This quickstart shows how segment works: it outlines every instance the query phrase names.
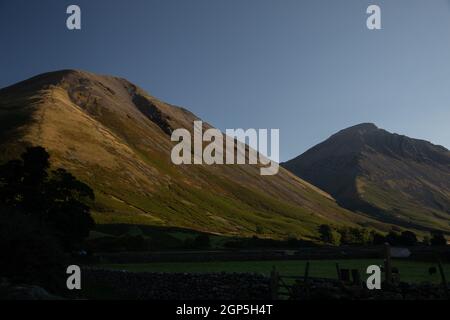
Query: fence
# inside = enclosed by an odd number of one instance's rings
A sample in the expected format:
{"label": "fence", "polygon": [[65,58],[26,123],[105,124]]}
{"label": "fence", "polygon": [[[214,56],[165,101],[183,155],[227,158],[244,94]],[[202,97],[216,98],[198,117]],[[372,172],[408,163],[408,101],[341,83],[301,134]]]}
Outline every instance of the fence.
{"label": "fence", "polygon": [[[329,278],[324,278],[310,277],[310,271],[311,265],[309,261],[305,265],[303,275],[295,276],[281,275],[275,267],[271,270],[270,279],[271,298],[275,300],[296,297],[295,289],[302,288],[302,296],[308,298],[310,295],[310,283],[327,282],[345,290],[352,288],[356,290],[361,289],[368,290],[365,286],[359,270],[342,268],[336,262],[336,272],[337,276],[335,279]],[[399,271],[392,266],[392,248],[387,244],[383,248],[384,261],[384,265],[382,269],[384,273],[384,285],[388,288],[392,288],[399,285]],[[441,281],[440,286],[445,297],[450,298],[449,290],[443,266],[440,260],[436,258],[438,269]]]}

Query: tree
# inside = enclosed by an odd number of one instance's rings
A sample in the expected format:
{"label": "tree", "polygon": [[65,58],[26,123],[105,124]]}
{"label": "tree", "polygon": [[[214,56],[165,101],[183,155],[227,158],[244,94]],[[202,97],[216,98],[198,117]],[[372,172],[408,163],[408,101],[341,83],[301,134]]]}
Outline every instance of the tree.
{"label": "tree", "polygon": [[341,242],[342,244],[351,245],[360,245],[372,243],[373,239],[373,233],[369,230],[365,228],[359,228],[343,227],[345,228],[340,228],[338,231],[341,236]]}
{"label": "tree", "polygon": [[434,232],[430,241],[430,244],[433,246],[443,246],[447,244],[446,238],[444,236],[442,232]]}
{"label": "tree", "polygon": [[88,236],[89,230],[93,228],[94,222],[90,214],[89,202],[94,200],[94,193],[90,187],[76,179],[72,174],[61,168],[50,172],[49,154],[41,147],[29,147],[22,155],[20,160],[13,160],[8,162],[0,167],[0,204],[13,210],[30,216],[41,224],[42,228],[48,229],[53,235],[59,239],[66,250],[75,249],[83,239]]}
{"label": "tree", "polygon": [[83,239],[87,236],[94,223],[90,215],[89,202],[94,200],[94,193],[87,185],[79,181],[72,175],[63,169],[50,170],[49,154],[41,147],[27,148],[19,160],[12,160],[0,166],[0,274],[13,283],[38,284],[51,291],[63,293],[65,289],[65,268],[69,261],[67,252],[78,248]]}
{"label": "tree", "polygon": [[320,235],[320,238],[323,242],[335,245],[339,245],[341,240],[341,235],[330,227],[329,225],[324,224],[319,226],[318,231]]}
{"label": "tree", "polygon": [[377,245],[381,245],[385,243],[386,241],[386,237],[381,234],[377,232],[373,231],[372,234],[372,244]]}
{"label": "tree", "polygon": [[413,246],[417,244],[418,241],[415,233],[411,231],[403,231],[400,236],[399,241],[401,245],[409,246]]}
{"label": "tree", "polygon": [[332,240],[332,229],[329,225],[323,224],[321,226],[320,224],[318,231],[320,235],[320,239],[324,242],[326,243],[330,243]]}
{"label": "tree", "polygon": [[50,165],[48,153],[41,147],[33,147],[26,150],[21,156],[21,160],[13,160],[8,162],[0,167],[0,201],[5,205],[32,214],[43,211],[45,206],[44,188],[44,184],[48,177],[47,171]]}
{"label": "tree", "polygon": [[400,241],[401,236],[400,234],[394,231],[390,231],[386,237],[386,242],[387,242],[391,245],[399,245],[401,241],[401,239]]}
{"label": "tree", "polygon": [[78,244],[89,235],[89,231],[93,228],[94,222],[90,214],[90,209],[86,202],[94,200],[94,194],[92,189],[85,184],[79,181],[71,174],[63,169],[58,169],[52,172],[52,179],[48,181],[46,199],[48,204],[47,213],[47,220],[56,232],[56,235],[62,240],[65,247],[69,247],[74,244]]}
{"label": "tree", "polygon": [[340,233],[334,230],[333,229],[332,234],[331,244],[338,246],[341,244],[341,237]]}

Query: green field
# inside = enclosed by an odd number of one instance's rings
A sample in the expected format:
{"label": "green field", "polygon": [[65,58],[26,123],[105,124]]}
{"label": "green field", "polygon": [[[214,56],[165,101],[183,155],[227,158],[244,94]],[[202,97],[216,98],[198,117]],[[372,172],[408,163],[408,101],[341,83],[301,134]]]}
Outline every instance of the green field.
{"label": "green field", "polygon": [[[274,266],[282,275],[299,276],[304,275],[306,261],[232,261],[228,262],[204,262],[162,263],[130,264],[106,264],[98,266],[107,269],[124,270],[136,272],[178,272],[195,273],[218,272],[247,272],[260,273],[268,275]],[[381,265],[383,260],[369,259],[366,260],[316,260],[310,261],[310,276],[317,277],[337,278],[336,266],[336,262],[339,263],[340,268],[359,269],[363,278],[365,277],[367,265]],[[426,262],[408,261],[394,260],[393,266],[398,268],[400,273],[400,280],[408,282],[419,282],[428,281],[436,283],[441,281],[439,274],[430,275],[428,269],[433,266],[437,267],[436,263]],[[444,264],[444,271],[448,279],[450,279],[450,264]]]}

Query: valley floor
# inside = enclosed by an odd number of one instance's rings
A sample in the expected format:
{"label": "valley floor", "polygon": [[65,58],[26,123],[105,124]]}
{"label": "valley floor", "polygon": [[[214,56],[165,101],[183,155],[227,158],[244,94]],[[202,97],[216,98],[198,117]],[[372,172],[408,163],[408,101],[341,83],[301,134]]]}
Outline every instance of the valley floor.
{"label": "valley floor", "polygon": [[[269,275],[274,266],[279,273],[285,276],[300,276],[304,274],[306,261],[302,260],[278,261],[234,261],[194,262],[179,262],[175,263],[167,262],[161,262],[134,264],[105,264],[97,265],[97,268],[119,270],[124,270],[134,272],[153,272],[176,273],[215,273],[219,272],[232,273],[255,273]],[[343,260],[310,260],[310,277],[337,278],[336,267],[336,262],[342,268],[359,270],[363,278],[365,278],[366,272],[366,268],[370,265],[383,265],[383,259],[347,259]],[[394,260],[392,265],[399,270],[401,281],[418,283],[425,282],[440,283],[440,277],[438,273],[429,275],[429,267],[437,267],[437,263],[405,260]],[[443,264],[445,274],[450,278],[450,263]]]}

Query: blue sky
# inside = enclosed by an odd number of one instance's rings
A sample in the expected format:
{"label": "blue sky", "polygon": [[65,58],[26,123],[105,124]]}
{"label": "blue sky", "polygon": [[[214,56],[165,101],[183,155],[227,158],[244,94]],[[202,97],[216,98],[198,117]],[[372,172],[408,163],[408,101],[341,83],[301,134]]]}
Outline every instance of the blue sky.
{"label": "blue sky", "polygon": [[[50,0],[35,1],[21,0],[10,1],[0,0],[0,88],[40,73],[59,69],[72,68],[125,77],[162,100],[185,107],[222,130],[229,128],[279,128],[281,160],[289,160],[342,128],[362,122],[373,122],[387,130],[427,140],[450,148],[450,6],[448,0],[398,0],[392,1],[370,0],[151,0],[76,0],[72,1]],[[82,9],[82,31],[70,31],[65,28],[66,6],[77,3]],[[366,9],[369,4],[378,4],[382,11],[382,31],[369,31],[366,27]]]}

